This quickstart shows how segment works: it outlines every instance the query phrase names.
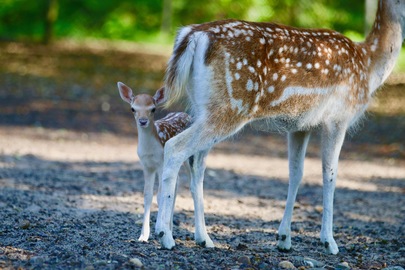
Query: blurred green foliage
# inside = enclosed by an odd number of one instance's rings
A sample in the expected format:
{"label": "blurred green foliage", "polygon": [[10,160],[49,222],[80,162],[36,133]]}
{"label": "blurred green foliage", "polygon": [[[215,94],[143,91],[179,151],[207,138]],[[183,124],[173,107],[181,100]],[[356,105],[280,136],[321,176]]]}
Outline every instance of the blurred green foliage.
{"label": "blurred green foliage", "polygon": [[[147,41],[170,42],[177,28],[184,25],[228,18],[233,18],[256,21],[272,21],[302,27],[314,27],[331,28],[342,32],[349,31],[355,34],[363,34],[364,24],[364,1],[340,0],[217,0],[194,1],[190,0],[167,0],[171,8],[170,16],[164,20],[170,25],[170,32],[162,36],[161,32],[162,24],[164,0],[57,0],[58,16],[53,25],[53,31],[55,38],[95,38],[118,39],[137,41]],[[0,39],[7,40],[19,40],[38,41],[43,38],[46,14],[49,0],[0,0]]]}

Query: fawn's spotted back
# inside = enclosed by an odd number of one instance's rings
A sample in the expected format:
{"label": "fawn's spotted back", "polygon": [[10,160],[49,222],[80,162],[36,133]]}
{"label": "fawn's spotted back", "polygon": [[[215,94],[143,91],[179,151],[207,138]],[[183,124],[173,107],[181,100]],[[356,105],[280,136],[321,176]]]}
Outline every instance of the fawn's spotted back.
{"label": "fawn's spotted back", "polygon": [[158,137],[163,146],[168,140],[176,135],[181,132],[189,126],[191,122],[191,117],[187,113],[181,112],[174,113],[170,113],[162,119],[155,121],[155,125]]}

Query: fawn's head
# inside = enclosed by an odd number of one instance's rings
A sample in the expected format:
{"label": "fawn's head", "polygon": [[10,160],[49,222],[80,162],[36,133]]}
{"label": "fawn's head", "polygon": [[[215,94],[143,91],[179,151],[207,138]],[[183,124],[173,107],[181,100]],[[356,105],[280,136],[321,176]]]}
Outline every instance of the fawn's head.
{"label": "fawn's head", "polygon": [[150,123],[154,121],[154,115],[157,105],[164,101],[164,89],[163,87],[158,90],[153,97],[147,94],[141,94],[134,96],[132,89],[126,85],[120,82],[117,83],[120,95],[123,100],[131,105],[131,109],[134,114],[138,127],[144,128],[148,127]]}

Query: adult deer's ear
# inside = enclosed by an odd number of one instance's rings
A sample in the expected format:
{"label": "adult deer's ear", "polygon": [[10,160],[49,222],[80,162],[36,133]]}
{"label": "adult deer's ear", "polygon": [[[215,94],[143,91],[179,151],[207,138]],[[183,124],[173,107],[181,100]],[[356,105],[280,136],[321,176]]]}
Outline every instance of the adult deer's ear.
{"label": "adult deer's ear", "polygon": [[165,87],[160,87],[162,88],[158,89],[153,97],[155,101],[156,104],[158,105],[164,102],[165,100]]}
{"label": "adult deer's ear", "polygon": [[121,98],[126,102],[130,104],[134,96],[131,88],[124,84],[125,83],[119,82],[118,81],[117,85]]}

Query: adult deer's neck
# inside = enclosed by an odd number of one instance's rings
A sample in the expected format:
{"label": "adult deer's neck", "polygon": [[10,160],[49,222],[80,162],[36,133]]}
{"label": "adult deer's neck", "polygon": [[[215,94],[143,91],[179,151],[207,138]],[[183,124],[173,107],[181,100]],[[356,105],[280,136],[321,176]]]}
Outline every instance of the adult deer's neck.
{"label": "adult deer's neck", "polygon": [[404,22],[394,2],[389,0],[380,0],[378,4],[378,9],[376,19],[373,27],[365,42],[361,44],[369,53],[370,60],[369,71],[370,79],[369,81],[370,93],[374,92],[387,78],[394,68],[396,60],[399,54],[404,37],[405,32],[404,29]]}

